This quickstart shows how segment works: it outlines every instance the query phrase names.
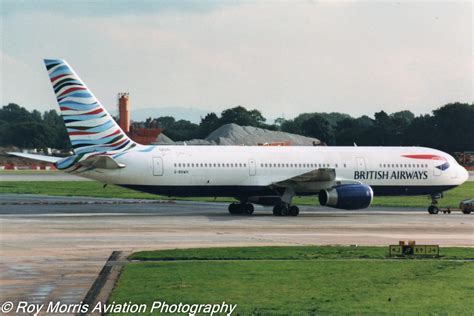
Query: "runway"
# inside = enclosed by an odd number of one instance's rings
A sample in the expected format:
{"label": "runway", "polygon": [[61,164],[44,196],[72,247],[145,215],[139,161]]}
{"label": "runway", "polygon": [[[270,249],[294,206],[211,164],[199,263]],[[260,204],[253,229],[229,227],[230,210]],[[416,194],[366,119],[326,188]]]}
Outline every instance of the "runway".
{"label": "runway", "polygon": [[259,245],[320,245],[333,244],[386,245],[403,240],[415,240],[419,243],[439,244],[443,246],[474,246],[474,216],[455,213],[448,215],[430,215],[423,209],[371,208],[361,211],[344,211],[318,207],[301,207],[301,214],[297,217],[273,217],[270,208],[257,207],[254,216],[232,216],[227,213],[227,205],[219,203],[183,202],[158,202],[93,198],[53,197],[30,195],[0,194],[1,255],[0,278],[1,298],[14,301],[28,299],[32,304],[58,300],[64,303],[77,303],[82,299],[112,250],[135,251],[149,249],[167,249],[172,248]]}

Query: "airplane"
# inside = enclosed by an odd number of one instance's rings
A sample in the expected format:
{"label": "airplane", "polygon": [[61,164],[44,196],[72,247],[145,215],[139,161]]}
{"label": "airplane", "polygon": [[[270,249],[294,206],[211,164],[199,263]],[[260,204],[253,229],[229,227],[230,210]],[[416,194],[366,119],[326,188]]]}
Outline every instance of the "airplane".
{"label": "airplane", "polygon": [[238,202],[231,203],[228,208],[229,213],[251,215],[254,211],[254,204],[273,206],[273,214],[277,216],[298,216],[299,208],[291,202],[295,196],[317,196],[321,205],[339,209],[353,210],[369,208],[374,196],[396,196],[429,195],[432,201],[428,208],[430,215],[440,212],[437,203],[443,192],[460,185],[468,179],[468,172],[449,154],[435,149],[420,147],[260,146],[184,146],[142,145],[135,142],[128,137],[66,61],[59,59],[44,59],[73,150],[74,154],[66,158],[14,152],[9,154],[52,163],[57,169],[79,176],[139,191],[174,197],[234,197]]}

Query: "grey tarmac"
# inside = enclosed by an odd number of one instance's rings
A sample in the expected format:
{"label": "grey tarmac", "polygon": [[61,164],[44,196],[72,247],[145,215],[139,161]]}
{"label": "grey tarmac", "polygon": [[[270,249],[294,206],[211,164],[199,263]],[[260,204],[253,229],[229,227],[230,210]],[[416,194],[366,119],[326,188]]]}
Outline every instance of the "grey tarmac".
{"label": "grey tarmac", "polygon": [[253,216],[228,215],[227,204],[180,201],[161,202],[75,197],[53,197],[30,195],[0,194],[0,288],[2,300],[27,300],[34,304],[59,300],[64,303],[77,303],[81,301],[113,249],[130,252],[148,249],[163,249],[197,247],[268,245],[351,245],[386,245],[403,240],[415,240],[419,243],[439,244],[443,246],[459,246],[474,247],[474,215],[465,215],[458,212],[447,215],[429,215],[424,209],[375,207],[360,211],[345,211],[320,207],[302,206],[299,217],[274,217],[270,208],[257,207]]}

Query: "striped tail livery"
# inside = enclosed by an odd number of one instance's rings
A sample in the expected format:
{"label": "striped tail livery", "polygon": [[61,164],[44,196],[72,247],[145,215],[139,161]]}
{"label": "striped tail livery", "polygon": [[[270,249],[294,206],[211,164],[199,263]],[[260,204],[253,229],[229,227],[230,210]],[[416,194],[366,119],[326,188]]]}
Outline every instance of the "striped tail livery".
{"label": "striped tail livery", "polygon": [[58,59],[45,59],[44,61],[59,105],[61,114],[65,124],[70,141],[76,156],[75,161],[82,160],[92,155],[103,154],[111,155],[116,153],[125,151],[137,145],[124,133],[116,122],[87,87],[66,61]]}

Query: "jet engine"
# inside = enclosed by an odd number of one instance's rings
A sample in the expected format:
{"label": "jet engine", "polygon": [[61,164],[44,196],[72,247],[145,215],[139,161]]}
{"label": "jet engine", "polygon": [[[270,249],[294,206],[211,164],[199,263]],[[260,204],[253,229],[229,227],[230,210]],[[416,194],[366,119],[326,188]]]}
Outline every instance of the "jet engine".
{"label": "jet engine", "polygon": [[327,190],[321,190],[319,194],[319,201],[321,205],[341,209],[354,210],[359,209],[363,209],[369,207],[372,201],[373,197],[373,191],[371,187],[367,185],[361,184],[348,184],[336,186]]}

